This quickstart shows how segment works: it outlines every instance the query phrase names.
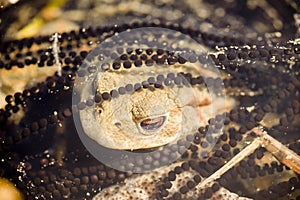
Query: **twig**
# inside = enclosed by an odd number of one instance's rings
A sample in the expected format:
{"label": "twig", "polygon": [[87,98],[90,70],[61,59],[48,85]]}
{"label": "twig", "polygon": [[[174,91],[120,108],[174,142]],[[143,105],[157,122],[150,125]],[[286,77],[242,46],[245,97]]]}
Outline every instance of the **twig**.
{"label": "twig", "polygon": [[199,189],[203,188],[214,181],[218,179],[225,173],[245,158],[255,151],[258,147],[263,146],[269,152],[279,161],[300,175],[300,156],[281,143],[277,140],[261,130],[261,128],[257,127],[245,133],[248,134],[253,132],[258,136],[251,143],[251,144],[246,147],[236,155],[229,161],[219,169],[210,176],[201,182],[201,183],[195,187]]}
{"label": "twig", "polygon": [[267,149],[267,151],[271,153],[276,159],[282,163],[287,166],[295,172],[299,174],[300,174],[300,156],[281,143],[277,140],[261,130],[262,129],[255,127],[257,128],[252,129],[252,131],[256,133],[259,137],[262,143],[262,146]]}
{"label": "twig", "polygon": [[219,169],[210,176],[197,185],[197,188],[202,188],[209,184],[218,179],[225,173],[240,162],[241,161],[254,152],[257,148],[261,146],[261,140],[258,138],[257,138],[253,140],[251,144],[246,147],[236,155],[229,161]]}
{"label": "twig", "polygon": [[58,72],[58,76],[61,76],[62,74],[62,66],[59,60],[59,57],[58,52],[59,54],[58,38],[62,37],[57,33],[56,33],[54,34],[53,34],[51,39],[53,40],[52,45],[52,52],[54,56],[56,67],[57,65]]}

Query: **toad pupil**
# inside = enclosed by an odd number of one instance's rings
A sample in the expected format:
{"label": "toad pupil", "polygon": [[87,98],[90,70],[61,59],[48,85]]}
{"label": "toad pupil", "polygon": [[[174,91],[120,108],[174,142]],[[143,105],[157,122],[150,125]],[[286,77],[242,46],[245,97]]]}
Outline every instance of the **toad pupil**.
{"label": "toad pupil", "polygon": [[144,130],[152,132],[153,131],[155,131],[160,128],[164,123],[166,118],[165,116],[161,116],[156,118],[151,118],[143,120],[140,124],[140,125]]}

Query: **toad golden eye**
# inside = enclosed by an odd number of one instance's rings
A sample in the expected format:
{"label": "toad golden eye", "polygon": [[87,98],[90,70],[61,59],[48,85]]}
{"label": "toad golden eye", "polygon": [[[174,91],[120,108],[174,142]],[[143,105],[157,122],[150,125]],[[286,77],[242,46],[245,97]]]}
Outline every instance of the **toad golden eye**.
{"label": "toad golden eye", "polygon": [[159,116],[161,117],[151,118],[153,119],[149,118],[144,120],[140,123],[141,128],[144,130],[148,132],[155,131],[162,127],[165,121],[166,117],[164,116]]}

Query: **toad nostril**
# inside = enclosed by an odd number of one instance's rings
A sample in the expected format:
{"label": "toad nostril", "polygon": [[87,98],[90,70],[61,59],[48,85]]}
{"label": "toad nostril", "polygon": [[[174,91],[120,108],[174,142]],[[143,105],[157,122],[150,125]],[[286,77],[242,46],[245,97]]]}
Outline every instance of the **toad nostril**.
{"label": "toad nostril", "polygon": [[116,122],[115,125],[116,127],[121,128],[121,123],[120,122]]}
{"label": "toad nostril", "polygon": [[140,123],[141,128],[146,131],[155,131],[162,127],[165,121],[166,117],[164,116],[158,116],[160,117],[152,118],[148,118],[144,120]]}

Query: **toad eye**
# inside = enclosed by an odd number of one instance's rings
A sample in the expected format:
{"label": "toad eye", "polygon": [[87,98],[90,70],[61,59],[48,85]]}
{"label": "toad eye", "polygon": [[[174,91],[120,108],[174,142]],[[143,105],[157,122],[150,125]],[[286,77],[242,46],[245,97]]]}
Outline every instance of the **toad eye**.
{"label": "toad eye", "polygon": [[148,118],[144,120],[140,123],[141,128],[146,131],[155,131],[162,127],[163,123],[164,124],[166,117],[164,116],[158,116],[160,117],[152,118]]}

